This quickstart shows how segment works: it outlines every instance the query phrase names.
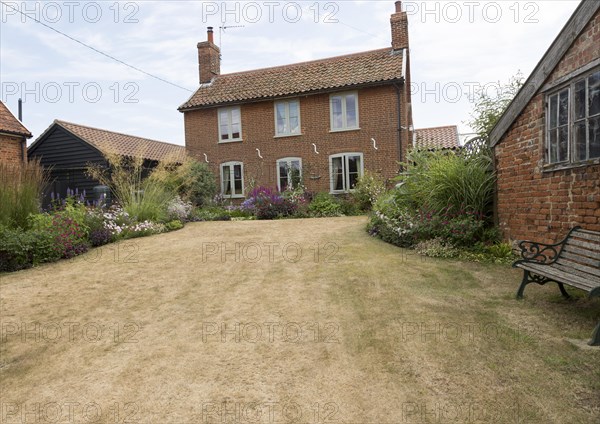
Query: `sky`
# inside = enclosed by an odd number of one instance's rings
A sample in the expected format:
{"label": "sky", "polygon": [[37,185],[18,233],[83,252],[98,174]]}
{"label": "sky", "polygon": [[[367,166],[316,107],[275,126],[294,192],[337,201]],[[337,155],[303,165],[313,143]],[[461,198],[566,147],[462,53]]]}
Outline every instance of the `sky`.
{"label": "sky", "polygon": [[[206,26],[215,27],[215,40],[222,50],[221,73],[228,73],[287,64],[388,47],[391,43],[390,15],[394,12],[394,1],[163,1],[50,1],[40,2],[0,0],[0,98],[16,116],[18,99],[23,97],[23,122],[34,135],[30,145],[56,119],[178,144],[185,145],[183,115],[176,110],[198,87],[197,43],[206,40]],[[457,125],[461,133],[471,132],[468,123],[473,107],[473,95],[479,88],[491,94],[518,72],[529,75],[579,4],[578,0],[510,1],[402,1],[403,9],[408,13],[411,62],[414,128]]]}

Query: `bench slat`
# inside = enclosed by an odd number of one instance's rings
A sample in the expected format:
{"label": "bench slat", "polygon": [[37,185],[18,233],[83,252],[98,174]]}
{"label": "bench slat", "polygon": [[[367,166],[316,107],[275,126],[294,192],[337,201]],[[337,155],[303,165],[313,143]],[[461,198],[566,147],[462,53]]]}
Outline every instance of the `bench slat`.
{"label": "bench slat", "polygon": [[587,292],[591,292],[594,289],[600,286],[600,280],[596,284],[584,277],[580,277],[574,274],[568,272],[562,271],[551,265],[547,265],[526,263],[517,264],[517,266],[523,269],[529,270],[537,274],[547,277],[583,290]]}
{"label": "bench slat", "polygon": [[567,243],[564,248],[564,251],[581,255],[589,257],[596,260],[600,261],[600,251],[595,252],[590,250],[585,249],[574,246]]}
{"label": "bench slat", "polygon": [[[582,264],[589,265],[592,267],[600,267],[600,260],[593,259],[579,254],[567,251],[563,251],[558,261],[559,263],[564,257],[574,262]],[[598,270],[599,274],[600,276],[600,270]]]}
{"label": "bench slat", "polygon": [[569,239],[566,244],[571,245],[573,245],[585,248],[589,250],[596,251],[600,251],[600,244],[596,244],[589,242],[573,239]]}
{"label": "bench slat", "polygon": [[594,288],[598,287],[600,285],[600,281],[596,282],[596,284],[594,284],[594,280],[590,279],[590,275],[575,269],[567,267],[561,264],[556,263],[552,266],[558,269],[567,273],[570,273],[580,277],[584,279],[588,282],[589,287],[593,289]]}
{"label": "bench slat", "polygon": [[570,258],[571,254],[565,252],[557,262],[565,266],[584,272],[588,274],[590,278],[597,277],[595,278],[600,278],[600,269],[588,266],[578,262],[583,258],[579,257],[576,257],[577,262]]}
{"label": "bench slat", "polygon": [[582,230],[582,229],[576,231],[572,233],[572,237],[577,237],[582,238],[593,241],[600,242],[600,233],[595,232],[587,230]]}

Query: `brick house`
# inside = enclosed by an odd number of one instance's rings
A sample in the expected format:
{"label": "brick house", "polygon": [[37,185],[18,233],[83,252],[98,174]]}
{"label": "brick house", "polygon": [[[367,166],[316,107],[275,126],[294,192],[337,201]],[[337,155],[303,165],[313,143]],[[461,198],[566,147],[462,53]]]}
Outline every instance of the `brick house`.
{"label": "brick house", "polygon": [[220,74],[220,50],[214,43],[212,28],[208,29],[208,40],[198,44],[200,87],[190,99],[178,109],[184,113],[186,148],[190,155],[208,164],[218,177],[223,194],[232,198],[242,198],[248,194],[248,187],[262,185],[282,190],[297,183],[299,176],[308,190],[341,194],[351,190],[365,170],[378,173],[387,180],[397,175],[408,145],[412,143],[412,116],[410,94],[410,70],[407,16],[399,1],[395,3],[396,11],[391,17],[392,47],[302,63],[224,75]]}
{"label": "brick house", "polygon": [[589,230],[600,231],[600,1],[582,1],[579,6],[507,109],[490,135],[490,143],[495,153],[495,164],[498,175],[496,209],[499,226],[507,240],[531,239],[544,242],[556,241],[574,226],[579,225]]}
{"label": "brick house", "polygon": [[21,164],[27,161],[26,144],[26,140],[33,136],[25,127],[10,111],[5,104],[0,101],[0,162],[14,164]]}

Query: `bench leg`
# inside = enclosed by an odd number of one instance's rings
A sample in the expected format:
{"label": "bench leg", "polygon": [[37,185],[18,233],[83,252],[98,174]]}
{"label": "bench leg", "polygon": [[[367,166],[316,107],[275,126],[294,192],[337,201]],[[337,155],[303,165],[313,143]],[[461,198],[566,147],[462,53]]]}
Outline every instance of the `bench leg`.
{"label": "bench leg", "polygon": [[561,292],[561,293],[565,299],[570,299],[571,297],[567,292],[565,289],[564,285],[561,283],[557,283]]}
{"label": "bench leg", "polygon": [[593,346],[600,346],[600,322],[599,322],[594,331],[592,335],[592,337],[588,345]]}
{"label": "bench leg", "polygon": [[526,270],[524,270],[524,275],[516,296],[517,299],[523,299],[524,290],[527,284],[531,283],[530,278],[530,272]]}

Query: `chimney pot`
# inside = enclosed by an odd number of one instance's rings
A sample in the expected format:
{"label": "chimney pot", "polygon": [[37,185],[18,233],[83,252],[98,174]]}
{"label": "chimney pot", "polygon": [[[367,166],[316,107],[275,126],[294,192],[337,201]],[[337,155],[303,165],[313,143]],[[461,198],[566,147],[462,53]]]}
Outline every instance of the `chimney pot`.
{"label": "chimney pot", "polygon": [[402,2],[400,1],[396,1],[395,4],[395,9],[396,13],[398,13],[402,12]]}
{"label": "chimney pot", "polygon": [[214,43],[214,36],[213,27],[208,27],[207,30],[207,38],[208,42],[215,44]]}

